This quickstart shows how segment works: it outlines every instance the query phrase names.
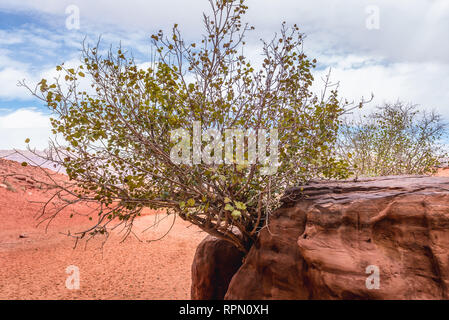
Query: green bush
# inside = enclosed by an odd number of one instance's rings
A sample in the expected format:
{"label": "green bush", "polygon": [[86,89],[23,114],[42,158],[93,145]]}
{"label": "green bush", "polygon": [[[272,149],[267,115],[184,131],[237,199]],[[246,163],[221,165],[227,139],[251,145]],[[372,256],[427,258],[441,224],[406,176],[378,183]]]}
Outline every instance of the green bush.
{"label": "green bush", "polygon": [[[210,1],[212,14],[204,16],[204,36],[196,43],[186,42],[176,24],[168,36],[161,31],[151,37],[156,56],[150,68],[142,70],[122,48],[103,57],[98,47],[84,47],[82,64],[75,70],[61,65],[56,68],[60,75],[53,83],[43,78],[34,94],[45,101],[56,116],[52,119],[53,132],[65,140],[64,146],[53,142],[50,154],[51,160],[63,165],[73,184],[69,189],[66,185],[62,190],[77,199],[69,201],[88,201],[100,203],[98,223],[89,230],[89,234],[104,233],[112,220],[119,220],[131,229],[133,220],[144,207],[167,209],[168,214],[175,214],[213,235],[227,240],[243,251],[247,251],[260,229],[264,227],[271,211],[278,205],[279,197],[287,187],[304,183],[313,178],[346,178],[349,174],[347,163],[336,156],[335,146],[342,115],[350,106],[340,103],[336,90],[330,90],[327,82],[323,91],[327,93],[318,97],[309,90],[314,80],[311,71],[317,62],[308,58],[302,51],[303,37],[296,25],[289,29],[284,23],[276,36],[261,45],[263,64],[255,66],[242,54],[246,45],[245,34],[253,29],[241,20],[247,9],[243,1],[222,1]],[[249,161],[249,151],[244,151],[246,162],[186,164],[173,161],[173,150],[180,142],[171,138],[172,131],[184,127],[192,136],[195,123],[201,123],[200,134],[212,129],[224,137],[228,129],[239,129],[246,133],[253,131],[266,130],[258,139],[270,137],[270,153],[279,152],[276,161],[263,161],[259,155],[256,162]],[[88,79],[94,93],[80,89],[80,78]],[[268,174],[263,172],[265,165],[274,169]],[[278,138],[269,134],[274,128],[278,131]],[[184,140],[184,147],[192,144]],[[250,144],[248,135],[244,143]],[[235,145],[230,151],[237,152]]]}
{"label": "green bush", "polygon": [[431,174],[440,161],[441,157],[445,156],[441,141],[445,134],[446,126],[442,119],[441,115],[433,111],[429,112],[418,110],[417,106],[400,102],[392,104],[387,103],[378,107],[375,111],[356,120],[347,121],[341,127],[338,143],[340,156],[348,161],[357,176],[378,176],[412,174]]}

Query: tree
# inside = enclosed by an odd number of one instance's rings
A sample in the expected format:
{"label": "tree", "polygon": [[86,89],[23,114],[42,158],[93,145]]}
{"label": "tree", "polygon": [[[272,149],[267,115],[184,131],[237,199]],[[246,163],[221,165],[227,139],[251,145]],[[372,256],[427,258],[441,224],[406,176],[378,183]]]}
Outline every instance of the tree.
{"label": "tree", "polygon": [[444,152],[440,143],[447,126],[442,120],[442,116],[434,111],[428,112],[418,110],[417,106],[399,101],[393,104],[387,103],[380,106],[373,112],[357,120],[346,121],[345,125],[341,126],[341,132],[339,142],[339,154],[351,164],[355,173],[360,176],[377,176],[411,174],[426,174],[431,173],[439,163],[440,158],[444,156]]}
{"label": "tree", "polygon": [[[78,237],[107,232],[109,223],[118,219],[131,229],[132,223],[144,207],[163,208],[213,235],[229,241],[245,253],[253,242],[259,230],[267,225],[270,212],[277,206],[280,195],[288,186],[306,183],[313,178],[345,178],[349,173],[346,163],[336,156],[334,147],[342,113],[354,106],[339,101],[337,91],[327,79],[321,97],[314,95],[310,90],[313,80],[311,72],[317,62],[308,58],[302,50],[303,36],[296,25],[289,29],[283,22],[280,32],[269,42],[262,41],[261,53],[264,59],[261,65],[255,66],[244,56],[245,34],[255,28],[241,22],[247,8],[243,0],[210,0],[212,14],[204,16],[205,35],[196,43],[187,43],[176,24],[168,37],[161,30],[150,38],[156,54],[149,69],[139,68],[132,57],[120,47],[115,53],[111,49],[104,58],[99,47],[83,46],[82,64],[76,69],[62,65],[55,67],[61,75],[52,82],[42,79],[35,89],[27,88],[36,96],[44,101],[56,116],[52,119],[53,133],[64,140],[64,145],[51,141],[48,158],[64,167],[71,181],[69,186],[61,186],[55,199],[71,203],[82,201],[99,203],[99,217],[94,226]],[[236,153],[235,159],[220,163],[219,147],[224,143],[218,138],[213,148],[206,142],[225,135],[234,128],[236,144],[225,144],[225,154]],[[270,137],[270,157],[265,157],[266,145],[254,156],[249,147],[242,151],[236,143],[243,140],[247,147]],[[197,143],[205,150],[194,152],[190,159],[179,154]],[[92,90],[81,89],[80,78],[88,79]],[[178,130],[184,128],[193,138],[193,142]],[[199,155],[212,161],[195,162]]]}

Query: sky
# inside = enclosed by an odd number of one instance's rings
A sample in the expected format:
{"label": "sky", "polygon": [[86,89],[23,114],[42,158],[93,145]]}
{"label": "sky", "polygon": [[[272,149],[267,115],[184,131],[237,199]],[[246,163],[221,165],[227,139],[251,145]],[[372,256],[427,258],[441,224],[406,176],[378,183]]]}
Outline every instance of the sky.
{"label": "sky", "polygon": [[[400,100],[420,105],[424,109],[433,109],[441,113],[449,122],[449,0],[246,0],[249,8],[245,21],[257,28],[248,35],[249,55],[257,59],[260,44],[259,39],[270,39],[280,28],[282,20],[291,25],[297,24],[305,35],[304,50],[309,57],[317,59],[318,64],[314,74],[316,81],[314,87],[317,92],[322,85],[322,78],[331,70],[331,79],[339,84],[340,97],[357,102],[374,94],[374,99],[364,110],[369,111],[378,104]],[[101,36],[103,45],[121,46],[133,54],[139,64],[149,61],[150,51],[150,35],[161,29],[168,32],[175,22],[179,25],[184,37],[189,40],[198,40],[202,32],[202,12],[209,12],[208,0],[167,0],[163,1],[143,0],[116,1],[112,0],[0,0],[0,149],[25,149],[25,138],[32,138],[31,146],[44,150],[51,135],[49,119],[51,115],[47,108],[24,88],[17,86],[18,81],[23,81],[32,86],[43,78],[51,79],[55,73],[55,66],[63,62],[67,65],[76,65],[79,61],[82,40],[93,43]]]}

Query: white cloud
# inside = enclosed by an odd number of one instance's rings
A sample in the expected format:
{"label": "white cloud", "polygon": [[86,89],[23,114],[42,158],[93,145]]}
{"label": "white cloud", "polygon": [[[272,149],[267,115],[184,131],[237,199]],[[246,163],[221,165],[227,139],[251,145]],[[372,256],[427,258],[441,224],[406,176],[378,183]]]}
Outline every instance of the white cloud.
{"label": "white cloud", "polygon": [[142,0],[128,0],[126,3],[113,1],[103,0],[92,1],[88,0],[62,0],[58,1],[48,0],[41,0],[37,1],[29,0],[24,0],[19,2],[12,0],[3,0],[0,7],[10,10],[23,10],[67,17],[65,13],[66,8],[70,5],[75,5],[79,7],[80,11],[80,24],[82,29],[87,24],[104,24],[125,29],[145,29],[146,32],[152,32],[156,31],[161,27],[167,27],[177,23],[184,25],[188,28],[201,26],[201,14],[204,8],[208,6],[207,1],[167,0],[163,2],[158,2]]}
{"label": "white cloud", "polygon": [[51,136],[51,132],[50,117],[42,112],[32,108],[22,108],[14,111],[0,117],[0,148],[5,150],[9,149],[18,148],[24,149],[26,145],[24,139],[31,138],[31,146],[42,150],[48,146],[48,141]]}
{"label": "white cloud", "polygon": [[14,68],[5,68],[0,71],[0,97],[8,99],[19,98],[25,98],[27,93],[24,89],[17,86],[18,81],[29,77],[25,70],[21,70]]}
{"label": "white cloud", "polygon": [[[12,59],[13,53],[5,50],[0,50],[0,99],[9,100],[29,100],[33,98],[30,92],[24,87],[18,85],[19,81],[23,81],[33,89],[38,82],[43,78],[47,79],[51,81],[58,75],[55,69],[56,65],[65,61],[54,61],[56,62],[37,66],[29,63],[18,61],[13,58]],[[80,64],[79,58],[71,57],[64,62],[67,67],[75,67]]]}
{"label": "white cloud", "polygon": [[[418,104],[423,108],[435,110],[442,114],[449,120],[449,85],[447,79],[449,72],[449,64],[442,64],[430,62],[416,63],[397,63],[385,65],[379,62],[366,65],[362,67],[354,67],[351,62],[342,57],[339,63],[334,64],[331,73],[331,78],[340,83],[339,90],[340,96],[359,103],[362,96],[366,99],[370,98],[372,92],[374,95],[374,100],[367,108],[368,110],[374,106],[386,102],[393,102],[399,99],[403,101]],[[327,74],[328,70],[321,70],[315,74],[316,82],[313,87],[317,93],[322,84],[319,79],[323,77]]]}
{"label": "white cloud", "polygon": [[[372,104],[400,99],[436,109],[449,119],[449,40],[449,0],[347,0],[343,1],[327,0],[248,0],[248,21],[257,27],[251,36],[247,53],[257,58],[258,39],[271,37],[279,28],[282,21],[292,24],[296,23],[307,36],[304,47],[307,54],[317,59],[321,66],[332,67],[332,79],[340,82],[340,96],[357,101],[363,96],[367,98],[374,92],[375,100]],[[54,74],[54,66],[65,60],[71,63],[77,62],[81,40],[86,34],[91,44],[101,33],[104,45],[123,43],[123,47],[130,49],[144,58],[137,62],[147,61],[150,48],[148,36],[161,28],[168,32],[173,23],[179,23],[184,35],[190,40],[201,35],[202,29],[201,11],[209,11],[207,0],[168,0],[161,2],[138,0],[128,0],[125,5],[118,1],[63,0],[59,1],[47,0],[1,0],[0,8],[18,12],[35,13],[53,26],[53,30],[28,25],[24,25],[17,29],[0,30],[0,99],[29,99],[29,94],[22,88],[16,87],[17,81],[26,78],[30,84],[38,81],[42,77],[51,78]],[[80,8],[81,29],[77,31],[65,29],[66,6],[75,4]],[[367,14],[365,10],[368,5],[378,5],[380,12],[380,30],[370,30],[366,28]],[[315,74],[318,83],[313,87],[319,89],[321,85],[319,78],[328,71],[320,69]],[[20,48],[20,53],[29,57],[18,57],[14,48]]]}
{"label": "white cloud", "polygon": [[[298,24],[304,32],[309,35],[308,46],[315,47],[318,51],[331,50],[347,53],[367,54],[381,56],[390,60],[408,60],[419,61],[430,60],[449,61],[449,42],[447,42],[449,26],[449,6],[447,0],[347,0],[343,1],[327,0],[302,1],[296,0],[248,0],[248,21],[256,26],[259,31],[254,38],[273,34],[279,27],[282,20]],[[96,1],[84,0],[62,0],[56,2],[52,0],[25,0],[18,2],[14,0],[2,0],[0,8],[16,11],[30,11],[46,15],[49,22],[57,21],[59,31],[69,37],[77,33],[65,29],[66,7],[73,4],[80,8],[81,32],[94,31],[101,33],[116,33],[120,30],[129,32],[121,34],[123,40],[132,39],[137,31],[147,35],[160,29],[167,30],[174,23],[178,23],[189,38],[198,35],[202,27],[202,11],[210,12],[207,0],[186,1],[182,0],[168,0],[161,2],[138,0],[128,0],[125,6],[123,2],[100,0]],[[367,14],[365,10],[368,5],[377,5],[380,11],[380,30],[367,30],[366,25]],[[52,19],[51,14],[61,18]]]}
{"label": "white cloud", "polygon": [[36,110],[32,108],[23,108],[23,109],[14,110],[16,111],[0,117],[0,128],[9,129],[18,129],[41,128],[50,128],[50,124],[49,117],[41,112]]}

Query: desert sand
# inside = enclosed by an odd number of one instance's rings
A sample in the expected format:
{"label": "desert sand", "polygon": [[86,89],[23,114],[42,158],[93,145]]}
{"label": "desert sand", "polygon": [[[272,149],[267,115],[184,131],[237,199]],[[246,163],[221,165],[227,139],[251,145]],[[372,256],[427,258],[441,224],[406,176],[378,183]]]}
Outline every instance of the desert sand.
{"label": "desert sand", "polygon": [[443,168],[439,168],[435,174],[434,174],[435,176],[444,177],[449,177],[449,167],[445,167]]}
{"label": "desert sand", "polygon": [[[148,211],[141,217],[137,218],[134,231],[140,240],[132,236],[123,241],[123,234],[120,230],[114,231],[106,242],[101,238],[96,238],[87,242],[80,242],[74,249],[75,241],[66,235],[67,231],[81,230],[89,225],[88,215],[76,215],[70,219],[68,211],[56,219],[46,228],[45,224],[37,225],[36,215],[41,205],[34,202],[48,199],[48,195],[32,182],[26,179],[8,178],[6,185],[0,176],[0,267],[2,274],[0,278],[0,299],[190,299],[191,265],[197,245],[206,235],[178,218],[171,232],[161,240],[152,242],[147,240],[157,239],[167,231],[172,223],[174,216],[168,216],[165,220],[166,214]],[[31,167],[21,167],[19,163],[0,159],[0,174],[19,173],[39,175],[38,169]],[[80,289],[70,289],[66,288],[66,280],[71,275],[65,272],[68,266],[75,266],[79,268],[80,276]],[[87,208],[78,207],[73,210],[81,214],[91,212]],[[161,220],[156,227],[146,230],[150,226],[157,220]]]}
{"label": "desert sand", "polygon": [[[31,176],[37,179],[45,179],[44,169],[29,166],[23,167],[18,162],[0,159],[0,267],[2,274],[0,278],[0,299],[190,299],[191,266],[196,248],[206,234],[178,218],[169,234],[161,240],[150,242],[146,240],[157,239],[167,232],[173,221],[173,216],[168,216],[163,212],[145,211],[143,216],[136,219],[134,231],[139,238],[132,236],[123,241],[123,234],[120,229],[113,232],[107,241],[103,238],[96,238],[88,242],[81,242],[74,249],[75,241],[65,233],[84,229],[91,224],[89,217],[92,212],[91,208],[78,206],[60,215],[46,228],[46,224],[37,225],[40,220],[36,218],[42,205],[35,202],[48,199],[51,195],[47,193],[35,182],[25,176]],[[80,289],[70,289],[66,287],[66,280],[71,275],[66,272],[68,266],[76,266],[80,272]],[[449,176],[449,168],[440,168],[436,176]],[[157,227],[149,229],[147,228],[159,220]],[[65,175],[57,175],[58,179],[66,179]],[[76,214],[70,219],[71,212]]]}

